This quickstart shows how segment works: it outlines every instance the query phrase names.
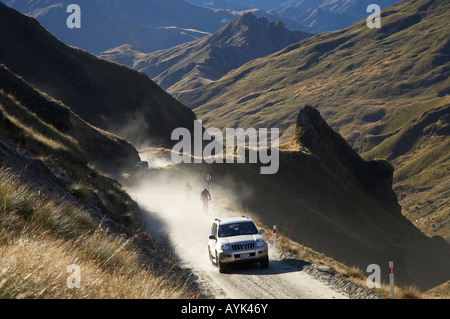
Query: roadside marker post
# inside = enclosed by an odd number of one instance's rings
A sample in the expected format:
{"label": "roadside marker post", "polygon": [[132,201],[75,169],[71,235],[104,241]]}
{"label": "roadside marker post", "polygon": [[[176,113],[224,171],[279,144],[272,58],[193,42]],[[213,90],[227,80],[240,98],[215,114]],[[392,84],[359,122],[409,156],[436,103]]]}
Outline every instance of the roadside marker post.
{"label": "roadside marker post", "polygon": [[276,248],[276,237],[277,227],[275,224],[273,227],[273,248]]}
{"label": "roadside marker post", "polygon": [[391,261],[389,263],[389,267],[390,285],[390,289],[391,299],[394,299],[394,267],[394,263],[395,262]]}

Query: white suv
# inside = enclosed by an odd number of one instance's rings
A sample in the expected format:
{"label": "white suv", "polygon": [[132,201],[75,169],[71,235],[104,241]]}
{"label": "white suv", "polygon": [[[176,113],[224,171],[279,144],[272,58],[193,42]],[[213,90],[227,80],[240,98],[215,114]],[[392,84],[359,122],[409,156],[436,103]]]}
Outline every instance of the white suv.
{"label": "white suv", "polygon": [[258,231],[254,223],[246,217],[237,218],[215,219],[212,225],[208,245],[208,251],[210,260],[219,267],[219,273],[225,273],[228,264],[238,262],[260,262],[262,268],[269,268],[268,246],[261,235],[264,229]]}

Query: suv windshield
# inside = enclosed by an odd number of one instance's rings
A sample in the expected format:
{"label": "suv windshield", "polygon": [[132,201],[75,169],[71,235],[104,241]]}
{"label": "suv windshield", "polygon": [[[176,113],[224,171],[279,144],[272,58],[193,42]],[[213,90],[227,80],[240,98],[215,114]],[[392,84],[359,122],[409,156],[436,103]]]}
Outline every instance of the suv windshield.
{"label": "suv windshield", "polygon": [[226,237],[244,235],[249,235],[258,234],[257,228],[256,227],[253,222],[249,221],[247,222],[243,222],[221,225],[219,227],[218,237]]}

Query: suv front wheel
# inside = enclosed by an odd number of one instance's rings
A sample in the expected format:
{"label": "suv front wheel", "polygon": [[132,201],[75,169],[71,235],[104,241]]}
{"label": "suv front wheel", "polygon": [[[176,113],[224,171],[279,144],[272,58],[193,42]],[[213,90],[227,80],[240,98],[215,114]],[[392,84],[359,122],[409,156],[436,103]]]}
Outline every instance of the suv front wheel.
{"label": "suv front wheel", "polygon": [[267,257],[260,262],[261,268],[265,269],[269,268],[269,258]]}
{"label": "suv front wheel", "polygon": [[219,273],[226,273],[227,268],[227,264],[226,263],[222,263],[219,259],[216,251],[216,263],[219,268]]}

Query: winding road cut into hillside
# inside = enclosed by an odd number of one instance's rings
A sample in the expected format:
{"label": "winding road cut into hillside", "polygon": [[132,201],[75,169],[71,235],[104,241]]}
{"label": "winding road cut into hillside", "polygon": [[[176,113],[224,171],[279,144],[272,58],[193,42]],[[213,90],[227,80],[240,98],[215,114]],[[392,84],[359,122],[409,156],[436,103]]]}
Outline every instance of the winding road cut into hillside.
{"label": "winding road cut into hillside", "polygon": [[302,267],[286,263],[281,257],[278,251],[269,246],[270,256],[270,265],[268,269],[261,269],[258,263],[250,264],[241,264],[230,266],[226,274],[220,274],[217,267],[210,262],[207,252],[207,242],[213,220],[218,217],[240,216],[239,212],[234,212],[227,209],[213,196],[208,214],[202,213],[202,203],[195,192],[187,199],[183,191],[174,191],[174,187],[159,188],[154,185],[154,187],[145,187],[129,191],[132,198],[137,201],[140,207],[147,211],[148,222],[146,222],[148,230],[153,237],[158,240],[169,240],[184,267],[190,268],[207,295],[219,299],[348,299],[347,295],[339,292],[329,285],[302,271]]}

